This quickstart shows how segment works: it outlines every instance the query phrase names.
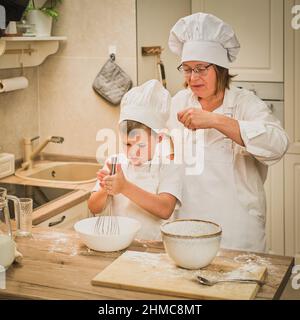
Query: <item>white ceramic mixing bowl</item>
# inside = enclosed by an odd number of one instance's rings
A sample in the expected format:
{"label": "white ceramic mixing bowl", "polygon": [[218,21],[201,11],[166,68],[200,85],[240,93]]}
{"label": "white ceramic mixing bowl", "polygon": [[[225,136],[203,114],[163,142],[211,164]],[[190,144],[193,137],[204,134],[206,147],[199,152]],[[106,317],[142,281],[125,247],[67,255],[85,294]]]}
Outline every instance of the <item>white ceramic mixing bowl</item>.
{"label": "white ceramic mixing bowl", "polygon": [[162,225],[161,228],[162,237],[167,254],[178,266],[188,269],[199,269],[208,265],[215,257],[220,247],[221,237],[222,231],[220,226],[212,222],[193,219],[184,219],[168,222]]}
{"label": "white ceramic mixing bowl", "polygon": [[[85,245],[91,249],[98,251],[108,252],[117,251],[127,248],[131,243],[139,230],[140,230],[141,226],[140,222],[136,220],[131,218],[118,216],[114,216],[118,221],[120,231],[118,235],[113,235],[99,234],[95,233],[95,225],[98,217],[94,217],[81,220],[77,222],[74,226],[75,230],[79,234],[80,238]],[[104,219],[109,218],[107,217],[103,217]]]}

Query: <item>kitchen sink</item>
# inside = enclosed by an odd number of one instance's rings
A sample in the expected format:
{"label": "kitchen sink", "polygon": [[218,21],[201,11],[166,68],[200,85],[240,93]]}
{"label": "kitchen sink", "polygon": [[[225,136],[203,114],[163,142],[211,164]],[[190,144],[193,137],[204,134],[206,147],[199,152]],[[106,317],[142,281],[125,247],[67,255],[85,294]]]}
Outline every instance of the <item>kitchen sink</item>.
{"label": "kitchen sink", "polygon": [[43,162],[35,164],[34,168],[27,170],[22,169],[18,169],[15,174],[18,177],[36,181],[44,181],[62,183],[74,183],[79,184],[84,183],[88,183],[96,181],[96,172],[100,169],[101,165],[97,163],[81,162],[48,162],[42,163]]}
{"label": "kitchen sink", "polygon": [[[40,186],[26,185],[22,184],[6,183],[0,182],[0,187],[7,189],[7,194],[15,196],[19,198],[31,198],[33,201],[33,209],[35,210],[49,203],[68,195],[72,194],[75,191],[72,189],[59,188]],[[13,201],[9,201],[8,203],[10,212],[12,219],[15,215]],[[3,217],[0,217],[0,220],[4,221]]]}

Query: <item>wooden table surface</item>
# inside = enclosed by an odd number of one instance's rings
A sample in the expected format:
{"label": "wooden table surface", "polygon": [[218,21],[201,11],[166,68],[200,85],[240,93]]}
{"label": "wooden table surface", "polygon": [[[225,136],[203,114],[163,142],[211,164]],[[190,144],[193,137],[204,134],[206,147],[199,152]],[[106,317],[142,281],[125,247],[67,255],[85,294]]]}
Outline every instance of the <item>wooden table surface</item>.
{"label": "wooden table surface", "polygon": [[[129,299],[179,299],[175,297],[125,290],[95,286],[91,285],[91,280],[114,260],[125,251],[110,253],[101,253],[88,250],[80,241],[75,232],[56,229],[43,229],[38,227],[34,229],[32,238],[16,238],[18,249],[24,256],[21,264],[14,263],[6,273],[6,290],[0,290],[0,299],[12,298],[17,299]],[[268,269],[266,283],[258,292],[257,299],[278,299],[287,283],[295,260],[290,257],[279,256],[264,254],[254,254],[267,262]],[[164,252],[162,242],[149,242],[141,243],[136,241],[128,248],[131,250],[147,252]],[[220,255],[232,260],[236,257],[248,253],[240,251],[221,250]]]}

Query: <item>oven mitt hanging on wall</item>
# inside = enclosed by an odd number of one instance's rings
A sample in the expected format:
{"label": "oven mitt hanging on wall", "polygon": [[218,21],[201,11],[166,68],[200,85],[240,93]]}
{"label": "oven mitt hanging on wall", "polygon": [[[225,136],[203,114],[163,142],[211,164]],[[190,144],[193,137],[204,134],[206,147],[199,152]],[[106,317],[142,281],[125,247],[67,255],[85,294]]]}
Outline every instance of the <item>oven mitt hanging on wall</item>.
{"label": "oven mitt hanging on wall", "polygon": [[132,81],[128,75],[115,63],[115,55],[111,54],[109,59],[104,65],[96,77],[93,83],[93,89],[102,97],[114,105],[118,105],[120,102],[123,96],[132,86]]}

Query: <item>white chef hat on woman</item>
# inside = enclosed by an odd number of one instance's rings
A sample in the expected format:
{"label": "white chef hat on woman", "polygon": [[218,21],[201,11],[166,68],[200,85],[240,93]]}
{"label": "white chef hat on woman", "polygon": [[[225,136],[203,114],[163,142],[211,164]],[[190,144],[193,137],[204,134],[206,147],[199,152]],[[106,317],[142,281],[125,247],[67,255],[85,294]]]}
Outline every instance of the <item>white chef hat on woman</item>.
{"label": "white chef hat on woman", "polygon": [[141,85],[133,88],[124,95],[121,101],[121,109],[119,123],[125,120],[133,120],[141,123],[152,129],[156,132],[160,132],[161,130],[166,128],[166,123],[169,117],[171,98],[170,94],[158,80],[153,79],[148,81]]}
{"label": "white chef hat on woman", "polygon": [[240,48],[240,45],[232,27],[220,19],[213,15],[199,12],[179,19],[170,31],[169,44],[170,50],[181,57],[181,62],[190,61],[201,61],[215,64],[229,69],[229,64],[235,60]]}

